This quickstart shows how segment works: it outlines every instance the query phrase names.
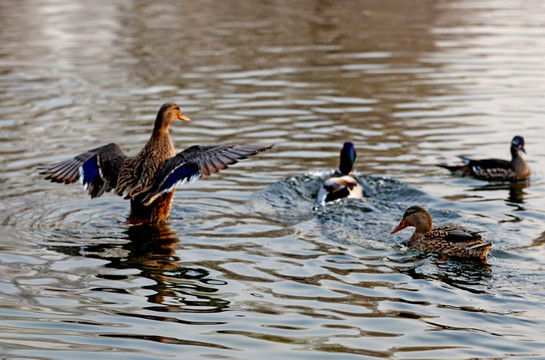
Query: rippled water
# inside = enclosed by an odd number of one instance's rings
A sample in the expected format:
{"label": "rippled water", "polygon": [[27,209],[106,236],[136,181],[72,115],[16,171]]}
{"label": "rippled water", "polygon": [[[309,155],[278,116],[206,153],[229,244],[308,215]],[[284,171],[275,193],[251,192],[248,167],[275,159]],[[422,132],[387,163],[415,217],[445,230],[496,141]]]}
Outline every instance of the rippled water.
{"label": "rippled water", "polygon": [[[430,1],[154,1],[5,0],[0,5],[0,358],[67,359],[96,356],[115,359],[218,358],[230,359],[471,358],[542,358],[545,353],[544,277],[545,259],[544,103],[545,5],[537,1]],[[38,166],[58,161],[107,142],[117,142],[127,153],[135,154],[147,140],[158,106],[173,99],[193,121],[172,125],[171,132],[177,150],[193,144],[277,144],[272,151],[240,163],[215,176],[177,189],[169,224],[157,227],[127,226],[128,203],[112,195],[90,200],[80,187],[48,183],[38,175]],[[415,204],[425,205],[437,223],[462,223],[495,242],[486,263],[444,259],[412,250],[406,245],[411,231],[390,235],[406,207]],[[529,184],[493,184],[452,176],[434,164],[458,162],[457,155],[508,158],[510,140],[516,133],[525,137],[533,174]],[[314,209],[314,195],[321,183],[321,172],[337,167],[339,150],[346,139],[354,142],[358,151],[357,170],[366,197]]]}

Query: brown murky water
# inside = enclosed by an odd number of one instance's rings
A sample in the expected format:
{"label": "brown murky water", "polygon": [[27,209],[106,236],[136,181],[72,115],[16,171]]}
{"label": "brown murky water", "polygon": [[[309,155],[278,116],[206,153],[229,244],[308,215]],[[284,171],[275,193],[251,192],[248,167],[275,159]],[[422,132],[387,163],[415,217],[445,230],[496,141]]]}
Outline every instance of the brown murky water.
{"label": "brown murky water", "polygon": [[[226,358],[245,359],[456,358],[542,357],[545,353],[544,230],[545,100],[545,5],[537,1],[266,1],[124,1],[6,0],[0,2],[0,348],[1,358],[63,359],[96,356],[106,359]],[[63,186],[43,181],[36,168],[113,141],[130,154],[136,153],[147,139],[157,110],[165,101],[176,101],[193,121],[170,128],[177,150],[193,144],[276,144],[275,150],[238,164],[216,176],[177,189],[169,224],[150,228],[124,225],[129,204],[111,195],[89,200],[79,185]],[[430,209],[437,223],[453,222],[484,231],[483,235],[494,242],[487,264],[449,260],[413,251],[405,244],[411,232],[389,235],[406,206],[419,203]],[[529,185],[489,184],[472,179],[452,177],[434,164],[458,162],[457,155],[509,158],[509,142],[516,133],[525,137],[533,174]],[[312,210],[318,171],[335,168],[343,141],[353,140],[358,152],[357,167],[367,197]]]}

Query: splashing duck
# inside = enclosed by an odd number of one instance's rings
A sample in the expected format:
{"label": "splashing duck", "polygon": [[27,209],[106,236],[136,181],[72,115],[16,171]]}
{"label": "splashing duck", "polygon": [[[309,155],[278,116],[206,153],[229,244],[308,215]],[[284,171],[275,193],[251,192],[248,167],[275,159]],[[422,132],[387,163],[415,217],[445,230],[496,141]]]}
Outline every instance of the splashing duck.
{"label": "splashing duck", "polygon": [[355,148],[352,142],[345,142],[340,153],[340,162],[339,167],[335,172],[332,178],[327,179],[319,191],[317,196],[316,203],[319,206],[325,206],[326,202],[330,202],[342,198],[362,198],[362,189],[356,178],[352,172],[353,167],[356,157],[356,153]]}
{"label": "splashing duck", "polygon": [[100,197],[103,193],[113,190],[118,195],[130,200],[130,213],[126,222],[133,224],[140,223],[149,223],[153,224],[165,222],[169,216],[172,199],[176,186],[205,177],[224,169],[240,160],[267,150],[273,147],[215,145],[211,146],[192,146],[177,154],[169,133],[169,126],[177,119],[188,122],[191,120],[182,114],[178,105],[170,102],[162,105],[158,112],[150,139],[136,156],[126,156],[117,144],[113,143],[92,149],[67,160],[46,167],[41,173],[49,180],[53,182],[69,184],[79,180],[92,198]]}

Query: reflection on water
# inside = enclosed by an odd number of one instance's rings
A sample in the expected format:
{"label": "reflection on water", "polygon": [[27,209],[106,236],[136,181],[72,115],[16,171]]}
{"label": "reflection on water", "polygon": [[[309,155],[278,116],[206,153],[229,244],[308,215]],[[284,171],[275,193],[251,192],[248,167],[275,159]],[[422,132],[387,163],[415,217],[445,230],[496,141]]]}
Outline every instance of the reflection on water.
{"label": "reflection on water", "polygon": [[484,283],[487,283],[493,276],[491,266],[485,262],[468,259],[438,259],[429,266],[416,266],[409,268],[404,268],[400,271],[416,279],[434,279],[450,286],[466,291],[478,294],[487,294],[487,291],[480,286]]}
{"label": "reflection on water", "polygon": [[524,190],[530,186],[530,182],[493,182],[491,183],[481,184],[474,186],[469,189],[470,192],[481,193],[487,194],[487,192],[490,192],[488,198],[496,196],[493,195],[494,193],[501,194],[507,194],[505,200],[507,204],[524,204],[524,196],[527,195]]}
{"label": "reflection on water", "polygon": [[[542,172],[545,156],[542,100],[545,26],[542,2],[485,0],[363,1],[250,2],[220,1],[88,2],[9,0],[0,2],[0,311],[0,357],[55,359],[95,357],[154,359],[175,358],[258,358],[345,359],[367,357],[398,358],[474,358],[539,357],[545,353],[543,303],[545,192]],[[125,152],[135,154],[147,139],[158,105],[173,99],[193,121],[170,129],[177,150],[196,144],[277,144],[257,160],[250,159],[223,173],[179,188],[173,200],[170,224],[157,227],[124,225],[128,205],[113,195],[90,200],[79,186],[58,187],[37,176],[37,166],[52,163],[106,142],[120,143]],[[406,207],[417,204],[427,207],[438,224],[452,222],[483,231],[483,236],[494,243],[487,264],[448,259],[415,251],[407,246],[408,234],[390,235]],[[496,184],[451,176],[434,165],[452,162],[458,153],[476,157],[505,157],[506,143],[515,133],[525,137],[532,174],[529,184]],[[314,197],[327,171],[338,166],[338,149],[344,141],[354,141],[358,154],[356,168],[365,198],[338,202],[314,210]]]}
{"label": "reflection on water", "polygon": [[[139,225],[126,228],[126,234],[129,240],[120,246],[116,244],[90,244],[77,251],[86,257],[103,259],[108,261],[106,268],[138,270],[139,276],[149,279],[154,283],[141,288],[150,290],[150,294],[146,296],[149,302],[157,306],[146,307],[146,309],[163,312],[182,311],[193,311],[216,312],[228,307],[229,302],[209,295],[217,291],[212,285],[225,285],[224,281],[209,278],[209,271],[203,268],[195,267],[184,267],[182,261],[176,254],[175,245],[180,241],[167,225]],[[72,246],[49,245],[49,249],[73,255],[76,249]],[[127,281],[129,276],[98,274],[98,278],[117,281]],[[113,291],[109,288],[94,288],[93,291]],[[193,293],[208,294],[197,296]],[[139,316],[136,314],[123,314],[133,316]]]}
{"label": "reflection on water", "polygon": [[526,194],[523,190],[528,187],[530,183],[510,183],[509,186],[509,196],[507,200],[509,202],[517,204],[523,204],[524,202],[524,197]]}

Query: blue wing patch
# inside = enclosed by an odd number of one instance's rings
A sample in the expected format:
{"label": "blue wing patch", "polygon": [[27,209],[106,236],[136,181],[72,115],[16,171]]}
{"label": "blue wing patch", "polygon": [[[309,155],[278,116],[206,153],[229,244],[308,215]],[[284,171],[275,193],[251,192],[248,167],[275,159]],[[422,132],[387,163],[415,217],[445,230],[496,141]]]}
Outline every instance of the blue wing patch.
{"label": "blue wing patch", "polygon": [[93,156],[83,163],[83,165],[79,169],[80,176],[80,180],[83,185],[87,190],[87,186],[93,182],[97,176],[100,176],[99,171],[100,171],[97,162],[97,156]]}
{"label": "blue wing patch", "polygon": [[99,197],[104,193],[105,189],[104,177],[98,161],[98,156],[95,154],[83,163],[79,168],[80,181],[91,197],[92,198]]}
{"label": "blue wing patch", "polygon": [[166,176],[162,176],[164,179],[149,193],[141,200],[144,205],[148,206],[160,196],[173,190],[178,185],[180,185],[186,182],[191,182],[197,180],[201,175],[200,166],[195,163],[182,163],[170,171]]}
{"label": "blue wing patch", "polygon": [[196,177],[200,176],[200,170],[198,165],[193,163],[186,163],[174,169],[166,178],[161,186],[158,190],[161,192],[165,190],[169,190],[175,186],[180,182],[192,181]]}

